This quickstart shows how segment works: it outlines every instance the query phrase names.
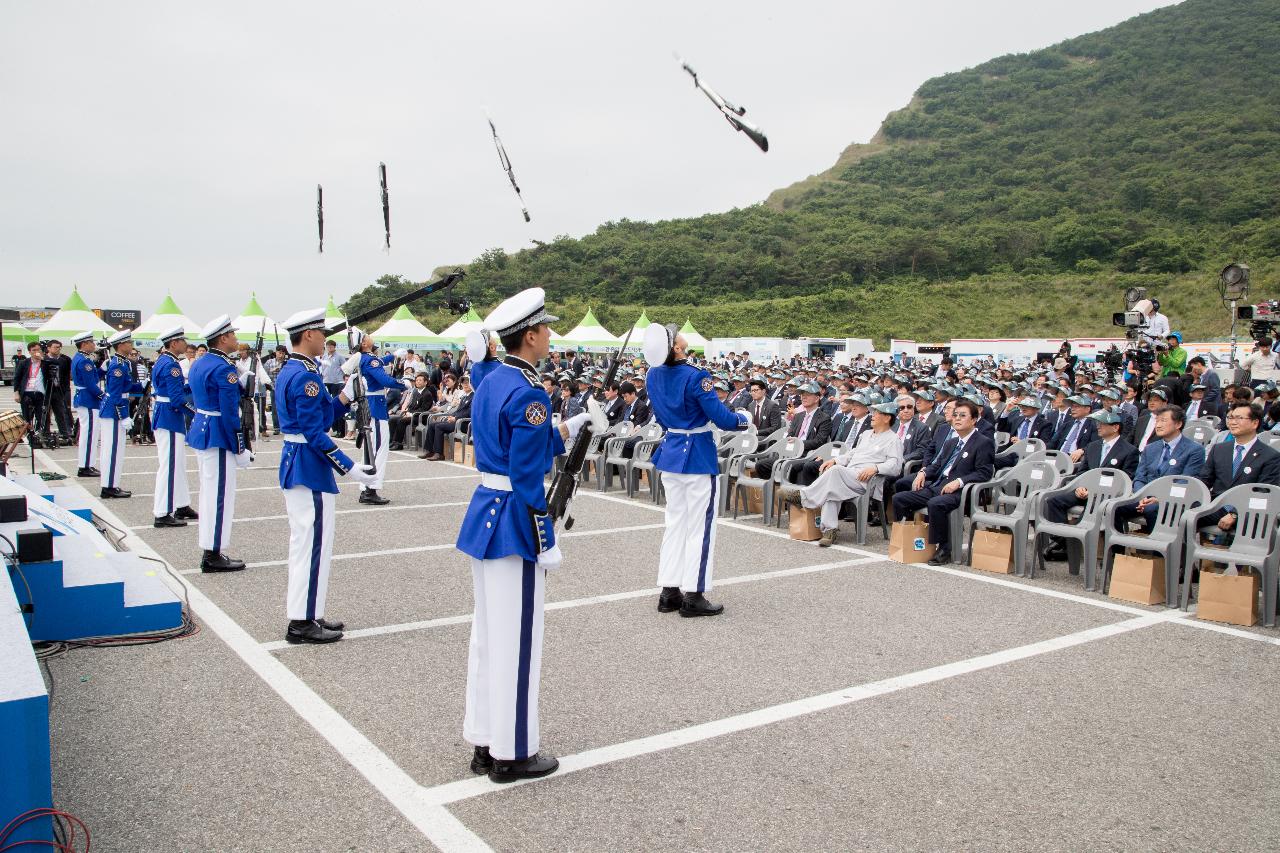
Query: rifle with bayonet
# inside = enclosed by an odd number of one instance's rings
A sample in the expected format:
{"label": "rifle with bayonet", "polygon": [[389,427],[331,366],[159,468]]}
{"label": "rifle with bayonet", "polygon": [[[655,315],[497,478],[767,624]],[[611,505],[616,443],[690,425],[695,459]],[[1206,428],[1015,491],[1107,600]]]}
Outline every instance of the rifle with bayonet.
{"label": "rifle with bayonet", "polygon": [[[546,494],[547,512],[555,525],[562,519],[565,531],[572,528],[574,520],[569,511],[592,438],[592,425],[589,420],[581,429],[566,457],[562,467],[554,476]],[[623,356],[631,335],[629,331],[620,348],[614,355],[603,380],[602,388],[610,388],[616,378]]]}
{"label": "rifle with bayonet", "polygon": [[265,323],[265,317],[261,329],[257,335],[254,346],[250,351],[249,368],[243,388],[241,402],[241,428],[245,449],[251,453],[253,452],[253,442],[255,438],[256,388],[261,354],[264,341]]}
{"label": "rifle with bayonet", "polygon": [[369,468],[369,473],[375,473],[375,456],[372,437],[371,419],[365,383],[362,373],[362,351],[360,347],[362,338],[357,337],[354,328],[349,326],[348,330],[348,345],[354,357],[354,366],[351,372],[351,402],[355,407],[354,421],[355,425],[355,447],[363,451],[364,462]]}

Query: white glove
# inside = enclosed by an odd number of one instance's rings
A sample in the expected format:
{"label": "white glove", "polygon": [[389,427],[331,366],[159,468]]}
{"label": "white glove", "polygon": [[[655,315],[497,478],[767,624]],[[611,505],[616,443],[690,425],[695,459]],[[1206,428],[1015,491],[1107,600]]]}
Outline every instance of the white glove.
{"label": "white glove", "polygon": [[539,554],[537,560],[537,565],[547,570],[553,570],[559,567],[563,561],[563,554],[557,544],[550,549]]}
{"label": "white glove", "polygon": [[132,428],[134,422],[133,418],[129,417],[121,420],[121,426],[126,432]]}
{"label": "white glove", "polygon": [[586,403],[587,413],[590,415],[593,427],[596,434],[602,433],[609,428],[609,421],[600,404],[593,396],[589,396]]}
{"label": "white glove", "polygon": [[350,375],[355,372],[359,366],[361,358],[361,351],[355,351],[343,363],[341,369],[344,374]]}
{"label": "white glove", "polygon": [[364,486],[372,488],[375,482],[374,466],[362,464],[357,464],[350,469],[346,475],[347,478]]}
{"label": "white glove", "polygon": [[253,461],[254,457],[250,451],[246,450],[237,454],[235,458],[235,463],[238,469],[243,469],[248,468]]}
{"label": "white glove", "polygon": [[592,415],[588,412],[583,412],[564,421],[562,425],[566,428],[569,434],[569,440],[573,441],[577,436],[585,424],[592,419]]}

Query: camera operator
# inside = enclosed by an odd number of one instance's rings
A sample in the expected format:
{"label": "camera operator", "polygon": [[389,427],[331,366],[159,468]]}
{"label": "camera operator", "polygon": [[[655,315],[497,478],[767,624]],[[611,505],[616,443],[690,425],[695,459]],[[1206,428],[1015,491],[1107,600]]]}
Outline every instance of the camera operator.
{"label": "camera operator", "polygon": [[1240,367],[1250,374],[1250,385],[1255,389],[1269,380],[1280,382],[1280,365],[1273,350],[1273,341],[1268,337],[1262,337],[1256,341],[1256,349],[1242,360]]}
{"label": "camera operator", "polygon": [[1186,372],[1187,366],[1188,353],[1182,346],[1182,338],[1180,332],[1170,332],[1166,337],[1163,348],[1157,346],[1157,360],[1160,366],[1160,377],[1180,376]]}
{"label": "camera operator", "polygon": [[59,436],[65,443],[70,441],[72,423],[70,407],[71,397],[71,359],[62,352],[62,343],[58,340],[54,339],[47,342],[45,360],[48,364],[50,383],[49,392],[49,404],[52,416],[56,421]]}
{"label": "camera operator", "polygon": [[1140,328],[1141,337],[1154,349],[1158,344],[1164,344],[1171,331],[1169,319],[1163,314],[1159,312],[1159,301],[1144,299],[1136,303],[1133,310],[1140,312],[1143,316],[1144,322]]}

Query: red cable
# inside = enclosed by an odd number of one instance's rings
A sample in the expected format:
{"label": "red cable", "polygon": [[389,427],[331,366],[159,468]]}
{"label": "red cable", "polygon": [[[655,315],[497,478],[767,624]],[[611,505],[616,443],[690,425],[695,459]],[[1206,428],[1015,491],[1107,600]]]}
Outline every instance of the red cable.
{"label": "red cable", "polygon": [[[83,853],[90,851],[90,835],[87,825],[79,818],[69,813],[53,808],[40,807],[21,814],[13,819],[0,830],[0,844],[6,844],[0,848],[0,853],[4,853],[22,846],[33,845],[52,847],[62,853],[77,853],[74,846],[76,839],[76,828],[77,824],[85,833],[85,847]],[[42,817],[62,818],[66,820],[69,831],[69,838],[63,843],[39,839],[5,843],[22,825]]]}

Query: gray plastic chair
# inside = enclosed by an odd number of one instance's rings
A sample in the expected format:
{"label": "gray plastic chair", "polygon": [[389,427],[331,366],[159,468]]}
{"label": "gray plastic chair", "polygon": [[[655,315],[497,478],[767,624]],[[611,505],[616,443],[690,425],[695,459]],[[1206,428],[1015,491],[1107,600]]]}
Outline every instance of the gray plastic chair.
{"label": "gray plastic chair", "polygon": [[[1061,475],[1050,460],[1025,460],[1007,471],[1001,480],[978,484],[969,492],[970,508],[970,526],[968,540],[968,562],[971,566],[973,540],[979,527],[1008,530],[1012,534],[1015,575],[1022,576],[1026,574],[1026,547],[1029,527],[1035,502],[1041,492],[1057,487],[1061,480]],[[981,509],[984,495],[996,496],[997,490],[1003,499],[991,501],[997,505],[994,510]]]}
{"label": "gray plastic chair", "polygon": [[[780,458],[775,468],[776,479],[779,485],[790,483],[790,473],[795,466],[809,460],[827,461],[837,457],[841,444],[833,442],[828,442],[802,457],[784,460]],[[775,507],[775,522],[777,526],[781,525],[782,507]],[[779,494],[775,489],[775,495]],[[789,506],[787,512],[789,518]]]}
{"label": "gray plastic chair", "polygon": [[664,430],[658,423],[654,422],[646,426],[632,429],[629,435],[612,438],[606,442],[604,462],[601,466],[605,490],[611,489],[614,470],[619,473],[624,483],[629,498],[633,494],[632,479],[635,474],[634,467],[634,446],[632,457],[624,457],[622,453],[626,441],[636,438],[637,433],[641,439],[653,440],[662,436]]}
{"label": "gray plastic chair", "polygon": [[878,474],[867,481],[867,489],[857,497],[845,502],[846,505],[852,504],[855,511],[856,544],[865,546],[868,527],[869,512],[874,492],[877,486],[881,487],[880,510],[881,529],[885,540],[889,540],[890,528],[891,508],[883,501],[885,476]]}
{"label": "gray plastic chair", "polygon": [[[1210,495],[1207,486],[1197,478],[1181,476],[1166,476],[1153,481],[1131,497],[1108,500],[1103,506],[1104,544],[1102,576],[1100,580],[1100,591],[1107,592],[1116,548],[1126,548],[1157,553],[1164,558],[1166,573],[1166,601],[1169,608],[1177,605],[1177,583],[1180,577],[1185,547],[1185,528],[1182,517],[1189,510],[1209,503]],[[1116,508],[1122,503],[1153,496],[1159,500],[1159,508],[1152,532],[1147,535],[1119,531],[1115,529]]]}
{"label": "gray plastic chair", "polygon": [[[796,437],[789,437],[773,451],[779,455],[768,478],[764,478],[740,475],[734,485],[733,514],[736,518],[741,497],[747,488],[760,488],[762,492],[762,523],[766,525],[770,522],[776,488],[780,482],[779,477],[782,461],[798,459],[804,453],[804,440]],[[760,455],[759,453],[743,454],[738,465],[743,466]]]}
{"label": "gray plastic chair", "polygon": [[[1068,564],[1074,567],[1073,575],[1083,566],[1085,590],[1095,590],[1101,529],[1103,520],[1102,507],[1106,500],[1127,496],[1133,486],[1130,477],[1119,469],[1101,468],[1084,472],[1061,488],[1042,492],[1038,497],[1033,546],[1033,559],[1028,576],[1033,577],[1037,568],[1044,569],[1040,536],[1058,536],[1068,542]],[[1044,522],[1044,507],[1047,501],[1058,495],[1069,494],[1082,487],[1089,492],[1083,507],[1073,511],[1081,513],[1076,524]]]}
{"label": "gray plastic chair", "polygon": [[579,476],[580,480],[584,484],[588,481],[592,462],[596,463],[598,469],[603,459],[605,443],[611,438],[619,434],[623,425],[617,424],[600,433],[592,433],[589,438],[588,448],[583,460],[583,464]]}
{"label": "gray plastic chair", "polygon": [[[1246,484],[1229,489],[1205,507],[1188,511],[1185,515],[1186,555],[1181,592],[1181,609],[1188,610],[1190,601],[1192,569],[1201,559],[1253,568],[1261,573],[1263,593],[1263,619],[1265,627],[1274,627],[1277,615],[1277,578],[1280,561],[1276,546],[1277,518],[1280,514],[1280,485]],[[1226,506],[1233,506],[1238,513],[1231,543],[1225,547],[1200,543],[1197,528],[1200,519]]]}
{"label": "gray plastic chair", "polygon": [[1265,433],[1259,433],[1258,438],[1274,449],[1280,450],[1280,432],[1269,432]]}
{"label": "gray plastic chair", "polygon": [[1184,425],[1182,435],[1207,448],[1213,443],[1218,431],[1208,420],[1200,418],[1188,420]]}
{"label": "gray plastic chair", "polygon": [[1010,432],[1005,431],[996,431],[993,437],[996,450],[997,453],[1001,452],[1009,445],[1011,438]]}
{"label": "gray plastic chair", "polygon": [[648,473],[650,502],[657,503],[659,490],[657,481],[660,477],[660,472],[654,466],[652,459],[654,453],[660,444],[665,433],[660,425],[655,421],[645,427],[646,434],[653,429],[657,434],[650,438],[643,438],[636,444],[631,461],[631,479],[628,483],[628,497],[634,497],[638,491],[641,472]]}
{"label": "gray plastic chair", "polygon": [[450,435],[450,440],[453,445],[453,457],[455,461],[461,462],[467,445],[472,444],[471,423],[471,418],[463,418],[455,421],[454,430]]}
{"label": "gray plastic chair", "polygon": [[733,441],[728,446],[728,455],[721,460],[720,467],[722,479],[720,483],[727,485],[717,493],[723,496],[720,502],[722,511],[728,512],[732,506],[734,489],[730,487],[740,477],[743,460],[749,457],[755,458],[759,444],[759,434],[752,430],[736,433]]}

